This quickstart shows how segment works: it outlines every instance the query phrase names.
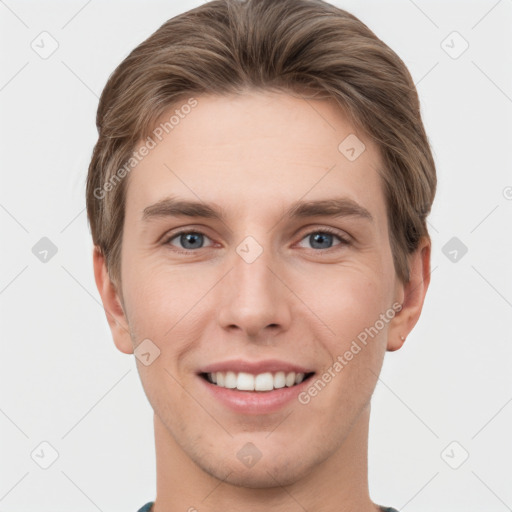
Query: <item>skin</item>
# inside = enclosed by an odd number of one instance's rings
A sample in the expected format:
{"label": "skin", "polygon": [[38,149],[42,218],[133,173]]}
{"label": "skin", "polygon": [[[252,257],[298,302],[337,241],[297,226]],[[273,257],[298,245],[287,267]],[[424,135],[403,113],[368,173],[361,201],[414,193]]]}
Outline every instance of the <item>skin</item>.
{"label": "skin", "polygon": [[[370,403],[386,350],[398,349],[419,318],[430,278],[430,243],[426,238],[409,258],[411,278],[407,284],[399,281],[393,265],[382,184],[378,171],[382,164],[377,146],[350,124],[340,109],[328,100],[306,100],[285,93],[249,91],[234,97],[197,96],[198,104],[129,174],[121,262],[121,287],[110,280],[101,251],[94,251],[95,278],[118,350],[131,355],[143,339],[151,339],[161,353],[148,367],[136,360],[146,395],[153,407],[157,464],[157,495],[153,512],[238,510],[290,512],[300,510],[330,512],[379,510],[369,497],[367,474],[367,452]],[[403,304],[400,312],[306,405],[294,400],[276,413],[261,415],[239,415],[207,395],[196,373],[205,364],[235,358],[255,360],[278,359],[313,368],[318,377],[349,349],[352,341],[395,303]],[[289,218],[282,215],[296,200],[311,201],[342,196],[353,200],[370,212],[372,221],[357,216]],[[164,216],[143,220],[144,209],[169,196],[215,204],[225,213],[222,221],[203,217]],[[349,161],[337,147],[350,134],[356,134],[367,148],[355,161]],[[264,251],[249,265],[235,250],[247,236],[252,236]],[[253,468],[246,467],[235,455],[249,441],[263,454]],[[180,237],[172,237],[178,227],[205,234],[186,255]],[[315,245],[314,233],[330,227],[336,234]],[[341,243],[337,235],[350,240],[349,244]]]}

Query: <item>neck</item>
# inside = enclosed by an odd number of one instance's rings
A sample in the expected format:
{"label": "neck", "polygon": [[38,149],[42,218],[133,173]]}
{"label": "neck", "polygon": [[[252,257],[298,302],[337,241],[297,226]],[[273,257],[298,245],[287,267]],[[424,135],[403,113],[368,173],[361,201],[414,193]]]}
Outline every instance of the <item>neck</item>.
{"label": "neck", "polygon": [[204,471],[188,457],[186,453],[179,447],[165,426],[155,414],[154,418],[157,473],[157,495],[152,512],[173,512],[178,511],[199,512],[212,512],[216,510],[231,512],[247,509],[253,512],[266,512],[270,509],[276,512],[291,512],[301,508],[308,511],[337,512],[347,512],[355,510],[362,512],[376,512],[380,509],[371,502],[368,491],[367,462],[369,406],[360,414],[344,441],[330,457],[316,465],[303,479],[282,487],[277,480],[275,486],[268,488],[248,488],[229,484],[214,477]]}

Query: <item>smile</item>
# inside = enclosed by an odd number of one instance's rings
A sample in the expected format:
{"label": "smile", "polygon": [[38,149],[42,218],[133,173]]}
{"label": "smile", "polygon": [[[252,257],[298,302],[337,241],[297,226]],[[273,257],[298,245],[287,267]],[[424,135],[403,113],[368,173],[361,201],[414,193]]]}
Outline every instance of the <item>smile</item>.
{"label": "smile", "polygon": [[223,371],[207,373],[200,374],[210,383],[222,388],[231,389],[236,389],[240,391],[248,391],[265,392],[286,387],[292,387],[301,383],[314,374],[312,373],[288,372],[282,371],[253,374],[245,372]]}

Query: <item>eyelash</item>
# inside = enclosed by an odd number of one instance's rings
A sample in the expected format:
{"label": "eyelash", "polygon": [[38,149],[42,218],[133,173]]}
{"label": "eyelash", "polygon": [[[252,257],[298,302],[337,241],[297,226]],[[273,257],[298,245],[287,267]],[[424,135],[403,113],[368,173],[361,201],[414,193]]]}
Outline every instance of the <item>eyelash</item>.
{"label": "eyelash", "polygon": [[[341,235],[336,230],[326,227],[322,227],[324,228],[311,230],[303,235],[300,240],[301,241],[313,234],[329,234],[333,235],[339,239],[340,243],[332,247],[325,249],[320,249],[310,248],[309,250],[316,252],[336,250],[336,247],[350,246],[350,241]],[[211,238],[207,235],[199,230],[191,229],[184,229],[173,233],[166,237],[163,242],[163,245],[170,245],[178,254],[191,254],[196,253],[201,249],[207,249],[212,247],[202,247],[198,249],[183,249],[175,248],[169,243],[173,240],[183,234],[188,234],[192,233],[202,235],[208,238]]]}

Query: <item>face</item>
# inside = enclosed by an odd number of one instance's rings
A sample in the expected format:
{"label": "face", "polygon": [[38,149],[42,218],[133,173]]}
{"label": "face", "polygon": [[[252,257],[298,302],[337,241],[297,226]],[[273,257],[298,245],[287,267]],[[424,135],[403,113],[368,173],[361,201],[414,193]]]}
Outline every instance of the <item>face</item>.
{"label": "face", "polygon": [[145,156],[128,177],[121,265],[122,299],[128,335],[116,334],[116,345],[128,353],[143,343],[147,366],[137,359],[141,380],[158,421],[181,452],[212,476],[249,487],[275,486],[273,475],[279,475],[279,483],[296,482],[341,449],[355,422],[366,412],[380,370],[388,337],[403,298],[403,288],[396,275],[390,247],[379,152],[369,138],[355,130],[335,105],[325,100],[314,101],[279,93],[248,92],[236,97],[196,96],[197,105]]}

